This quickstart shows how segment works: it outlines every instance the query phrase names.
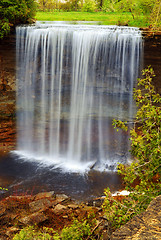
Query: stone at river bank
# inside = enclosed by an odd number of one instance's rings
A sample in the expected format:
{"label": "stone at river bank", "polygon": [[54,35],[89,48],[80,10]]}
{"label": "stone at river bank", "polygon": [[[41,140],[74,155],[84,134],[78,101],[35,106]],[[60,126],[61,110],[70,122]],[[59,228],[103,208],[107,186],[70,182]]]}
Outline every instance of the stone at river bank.
{"label": "stone at river bank", "polygon": [[104,217],[103,210],[99,207],[89,206],[85,203],[73,201],[67,196],[63,194],[56,194],[52,191],[53,192],[40,193],[33,196],[29,195],[23,196],[10,196],[0,201],[0,239],[5,240],[12,239],[14,235],[18,232],[24,227],[31,225],[36,225],[40,228],[45,226],[52,228],[57,231],[60,232],[63,227],[69,225],[73,222],[73,218],[80,220],[86,218],[90,213],[95,215],[95,218],[97,223],[96,228],[94,225],[94,231],[97,231],[93,234],[103,235],[105,240],[109,238],[109,233],[107,220]]}
{"label": "stone at river bank", "polygon": [[56,194],[52,191],[53,192],[49,192],[39,193],[33,196],[29,195],[23,196],[10,196],[0,201],[0,240],[7,240],[12,239],[14,235],[20,231],[23,228],[30,225],[35,225],[39,228],[44,227],[49,227],[61,233],[62,228],[71,224],[74,218],[80,220],[86,218],[90,213],[94,214],[96,221],[96,225],[92,229],[94,238],[99,240],[101,235],[103,236],[102,240],[121,240],[125,239],[144,240],[161,239],[161,196],[156,197],[150,204],[146,211],[134,217],[126,224],[112,234],[107,220],[102,210],[101,206],[103,198],[93,200],[93,205],[97,200],[97,207],[92,206],[92,201],[89,202],[91,203],[79,202],[74,201],[66,195],[62,194]]}

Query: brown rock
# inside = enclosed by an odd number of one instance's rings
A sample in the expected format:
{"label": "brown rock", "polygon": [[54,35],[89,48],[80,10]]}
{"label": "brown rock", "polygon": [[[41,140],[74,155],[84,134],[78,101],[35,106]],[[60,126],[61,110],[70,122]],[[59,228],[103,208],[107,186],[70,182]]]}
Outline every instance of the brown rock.
{"label": "brown rock", "polygon": [[76,204],[69,204],[68,207],[73,209],[77,209],[78,207],[78,205]]}
{"label": "brown rock", "polygon": [[8,228],[6,232],[6,235],[9,236],[13,234],[16,234],[19,230],[19,228],[13,226],[13,227]]}
{"label": "brown rock", "polygon": [[53,210],[51,211],[56,214],[60,214],[64,212],[64,211],[68,209],[68,207],[60,204],[57,204]]}
{"label": "brown rock", "polygon": [[50,191],[52,192],[47,192],[37,193],[39,194],[35,195],[34,200],[38,200],[46,198],[55,198],[56,196],[54,191]]}
{"label": "brown rock", "polygon": [[47,208],[51,206],[52,206],[52,205],[51,201],[45,198],[46,199],[42,199],[34,201],[30,203],[29,204],[30,209],[32,212],[41,211],[42,211]]}
{"label": "brown rock", "polygon": [[40,212],[36,212],[38,213],[34,213],[30,215],[20,219],[19,221],[25,225],[32,224],[32,225],[34,224],[38,224],[42,222],[43,222],[49,218],[42,213]]}
{"label": "brown rock", "polygon": [[60,203],[65,202],[71,201],[70,200],[70,199],[67,195],[63,194],[57,194],[56,197],[56,201]]}
{"label": "brown rock", "polygon": [[99,198],[98,198],[88,201],[87,205],[89,206],[100,207],[101,207],[104,201],[105,197],[101,197]]}
{"label": "brown rock", "polygon": [[150,240],[161,239],[161,196],[158,196],[151,202],[146,211],[132,218],[129,222],[113,233],[111,239],[114,240],[125,240],[129,239],[138,240]]}
{"label": "brown rock", "polygon": [[0,204],[0,216],[4,215],[5,211],[6,211],[6,207],[2,204],[1,206]]}

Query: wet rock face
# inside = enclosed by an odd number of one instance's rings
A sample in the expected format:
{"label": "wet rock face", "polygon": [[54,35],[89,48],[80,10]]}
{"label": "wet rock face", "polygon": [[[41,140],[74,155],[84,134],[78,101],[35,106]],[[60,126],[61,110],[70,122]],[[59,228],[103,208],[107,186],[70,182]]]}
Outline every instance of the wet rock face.
{"label": "wet rock face", "polygon": [[132,218],[129,222],[113,233],[111,239],[114,240],[123,240],[132,239],[136,240],[153,239],[161,239],[161,196],[158,196],[152,201],[146,211]]}
{"label": "wet rock face", "polygon": [[15,105],[16,99],[16,92],[15,94],[16,86],[16,63],[15,50],[16,52],[15,45],[15,37],[16,36],[12,35],[2,41],[1,39],[0,44],[0,140],[1,138],[0,145],[0,154],[2,154],[9,151],[14,149],[15,147],[16,138],[15,119],[15,113],[16,109]]}
{"label": "wet rock face", "polygon": [[[15,34],[13,34],[2,40],[0,42],[0,91],[2,94],[2,90],[10,90],[15,91],[16,89],[16,41]],[[2,84],[4,84],[3,86],[2,88]]]}
{"label": "wet rock face", "polygon": [[148,31],[143,31],[144,43],[144,49],[143,64],[143,68],[145,68],[150,65],[153,67],[156,76],[154,79],[154,84],[158,92],[161,93],[161,32],[155,33]]}

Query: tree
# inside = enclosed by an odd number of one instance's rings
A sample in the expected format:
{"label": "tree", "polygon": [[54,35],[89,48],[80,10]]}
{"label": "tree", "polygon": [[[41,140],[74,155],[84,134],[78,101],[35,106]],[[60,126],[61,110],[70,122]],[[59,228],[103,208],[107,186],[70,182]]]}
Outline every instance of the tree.
{"label": "tree", "polygon": [[96,6],[96,1],[94,0],[84,0],[83,9],[83,11],[87,12],[91,12],[95,11],[97,7]]}
{"label": "tree", "polygon": [[[139,213],[145,209],[153,198],[161,194],[161,98],[160,94],[156,93],[155,89],[152,83],[152,81],[155,76],[152,68],[149,67],[143,71],[143,78],[138,80],[138,88],[134,92],[134,97],[136,101],[138,108],[133,128],[130,130],[131,140],[131,151],[133,155],[134,159],[132,164],[128,165],[118,164],[118,172],[122,175],[126,188],[130,193],[130,195],[119,202],[113,199],[109,189],[106,189],[105,192],[106,198],[103,206],[108,219],[111,223],[114,228],[116,228],[125,223],[134,215]],[[114,120],[114,126],[117,128],[122,128],[127,131],[128,124],[126,122],[122,122],[118,120]]]}
{"label": "tree", "polygon": [[136,120],[134,123],[134,128],[130,131],[131,137],[131,151],[136,159],[130,167],[126,167],[122,165],[119,166],[120,173],[124,175],[124,179],[129,190],[131,190],[131,185],[135,180],[139,180],[139,185],[135,187],[146,190],[157,188],[161,185],[161,180],[159,177],[157,180],[157,185],[155,180],[161,175],[161,105],[161,99],[160,95],[156,92],[152,82],[153,77],[155,77],[152,67],[149,67],[143,71],[143,75],[145,78],[139,80],[138,84],[139,88],[134,90],[134,96],[136,100],[137,105],[139,108],[136,115]]}
{"label": "tree", "polygon": [[155,4],[153,8],[150,21],[152,25],[153,28],[160,27],[161,27],[161,0],[156,0]]}
{"label": "tree", "polygon": [[32,20],[36,13],[36,4],[34,0],[0,0],[0,38],[2,38],[7,34],[8,34],[11,28],[17,24],[22,23],[27,23],[32,22]]}

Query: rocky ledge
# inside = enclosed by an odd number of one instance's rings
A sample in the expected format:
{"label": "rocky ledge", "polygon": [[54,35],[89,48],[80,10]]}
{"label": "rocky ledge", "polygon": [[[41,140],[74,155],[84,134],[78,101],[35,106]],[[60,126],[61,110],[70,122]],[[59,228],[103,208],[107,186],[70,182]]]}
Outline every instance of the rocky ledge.
{"label": "rocky ledge", "polygon": [[103,235],[105,239],[109,239],[109,235],[108,224],[106,218],[104,218],[102,209],[100,207],[104,199],[97,199],[88,203],[77,202],[70,199],[67,195],[61,194],[56,194],[52,191],[50,192],[44,192],[33,196],[29,195],[25,196],[10,196],[0,201],[0,240],[5,240],[12,239],[14,235],[18,232],[24,227],[31,225],[36,225],[41,228],[42,227],[50,227],[57,231],[61,231],[62,227],[70,225],[73,221],[73,217],[79,220],[86,218],[90,213],[95,215],[97,225],[94,227],[93,232],[98,236]]}
{"label": "rocky ledge", "polygon": [[132,218],[129,222],[113,233],[111,239],[114,240],[129,240],[127,239],[134,240],[160,240],[161,238],[161,195],[160,195],[153,200],[148,207],[146,211]]}
{"label": "rocky ledge", "polygon": [[52,191],[48,192],[39,193],[33,196],[29,195],[21,196],[10,196],[0,201],[0,240],[7,240],[12,239],[14,235],[18,232],[24,227],[31,225],[37,225],[38,228],[45,227],[49,227],[56,231],[61,232],[62,228],[69,225],[73,222],[73,218],[80,220],[86,218],[90,213],[95,216],[96,224],[92,230],[93,234],[96,238],[94,239],[100,239],[100,236],[103,236],[102,240],[124,240],[122,239],[145,240],[143,239],[150,240],[161,239],[161,196],[156,197],[150,204],[146,211],[132,218],[129,222],[113,233],[111,231],[110,226],[102,210],[101,206],[103,202],[104,198],[99,198],[85,203],[73,201],[71,198],[66,195],[62,194],[56,194]]}

